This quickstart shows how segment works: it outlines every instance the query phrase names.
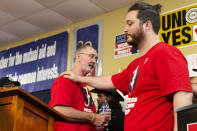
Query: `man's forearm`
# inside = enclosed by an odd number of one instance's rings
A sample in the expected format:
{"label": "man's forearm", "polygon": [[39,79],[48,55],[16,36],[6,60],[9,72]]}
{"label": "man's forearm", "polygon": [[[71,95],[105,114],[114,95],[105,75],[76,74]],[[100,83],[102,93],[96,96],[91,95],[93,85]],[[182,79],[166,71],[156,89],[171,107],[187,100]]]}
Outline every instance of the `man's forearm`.
{"label": "man's forearm", "polygon": [[73,72],[71,71],[68,71],[61,73],[61,77],[63,74],[64,78],[67,78],[75,82],[80,82],[85,83],[90,86],[100,89],[108,90],[112,89],[116,89],[115,88],[112,82],[111,77],[112,76],[106,76],[92,77],[88,77],[77,75]]}
{"label": "man's forearm", "polygon": [[54,109],[58,111],[64,115],[65,115],[67,121],[70,122],[74,122],[89,123],[93,124],[97,126],[101,126],[103,125],[111,119],[111,111],[110,109],[106,112],[104,114],[90,113],[77,110],[71,107],[59,106],[55,106]]}
{"label": "man's forearm", "polygon": [[92,118],[93,113],[92,115],[92,113],[83,112],[75,109],[71,107],[59,106],[55,106],[54,109],[63,114],[69,122],[91,122]]}
{"label": "man's forearm", "polygon": [[98,89],[108,90],[111,89],[115,89],[115,88],[111,80],[111,76],[101,76],[97,77],[79,77],[79,81],[82,81],[80,82],[85,83],[90,86]]}
{"label": "man's forearm", "polygon": [[173,100],[174,114],[174,131],[177,131],[178,130],[177,123],[177,116],[176,109],[179,108],[192,104],[192,100],[193,94],[191,92],[179,91],[180,92],[176,92],[174,95]]}

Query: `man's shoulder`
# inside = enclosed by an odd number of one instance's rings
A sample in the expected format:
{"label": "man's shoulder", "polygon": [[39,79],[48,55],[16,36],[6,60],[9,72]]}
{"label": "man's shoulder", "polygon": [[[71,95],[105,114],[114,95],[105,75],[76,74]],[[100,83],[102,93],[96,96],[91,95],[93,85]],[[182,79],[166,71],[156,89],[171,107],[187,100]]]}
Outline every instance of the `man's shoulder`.
{"label": "man's shoulder", "polygon": [[64,84],[64,83],[67,84],[73,84],[75,83],[71,80],[67,78],[62,77],[64,76],[59,76],[54,82],[54,84],[58,84],[56,83],[61,84],[61,83]]}
{"label": "man's shoulder", "polygon": [[152,52],[153,52],[154,56],[156,52],[157,56],[158,55],[170,54],[168,53],[172,54],[177,53],[181,53],[180,50],[173,46],[163,42],[159,42],[161,43],[157,43],[159,44],[154,48]]}
{"label": "man's shoulder", "polygon": [[156,48],[156,49],[161,50],[171,49],[174,50],[179,50],[174,46],[170,45],[164,42],[162,42],[158,43],[158,46]]}
{"label": "man's shoulder", "polygon": [[155,61],[160,61],[160,60],[164,61],[168,61],[173,60],[174,62],[175,58],[177,61],[178,59],[181,60],[187,61],[186,60],[182,52],[177,48],[173,46],[162,42],[163,43],[159,43],[159,44],[150,54],[150,58]]}

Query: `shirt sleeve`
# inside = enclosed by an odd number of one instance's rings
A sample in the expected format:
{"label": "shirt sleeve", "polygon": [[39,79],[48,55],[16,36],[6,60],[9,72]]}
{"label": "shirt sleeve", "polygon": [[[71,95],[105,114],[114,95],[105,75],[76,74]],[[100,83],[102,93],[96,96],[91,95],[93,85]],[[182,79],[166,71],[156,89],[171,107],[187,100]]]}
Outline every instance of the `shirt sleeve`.
{"label": "shirt sleeve", "polygon": [[126,69],[122,72],[114,75],[113,74],[111,78],[113,85],[125,95],[128,93],[128,89],[129,85],[130,77],[128,68]]}
{"label": "shirt sleeve", "polygon": [[156,56],[155,54],[155,63],[154,67],[156,72],[156,75],[158,79],[161,86],[162,91],[162,95],[167,95],[173,93],[177,91],[186,91],[190,92],[192,91],[190,82],[188,69],[187,64],[187,62],[184,56],[183,55],[177,48],[169,46],[171,47],[169,48],[165,48],[165,47],[159,50],[158,51]]}
{"label": "shirt sleeve", "polygon": [[56,79],[51,88],[51,99],[49,104],[52,108],[53,107],[57,105],[72,106],[73,92],[73,82],[71,80],[61,77],[60,77]]}

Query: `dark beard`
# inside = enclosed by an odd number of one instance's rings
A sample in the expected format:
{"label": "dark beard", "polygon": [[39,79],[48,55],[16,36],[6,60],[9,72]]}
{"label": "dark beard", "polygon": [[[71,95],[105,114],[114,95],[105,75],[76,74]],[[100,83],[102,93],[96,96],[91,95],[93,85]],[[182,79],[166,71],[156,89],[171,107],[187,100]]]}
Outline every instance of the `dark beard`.
{"label": "dark beard", "polygon": [[141,28],[136,34],[131,35],[129,36],[133,39],[132,40],[131,42],[126,42],[129,44],[127,45],[131,45],[135,48],[138,49],[139,45],[143,39],[144,38],[144,34]]}

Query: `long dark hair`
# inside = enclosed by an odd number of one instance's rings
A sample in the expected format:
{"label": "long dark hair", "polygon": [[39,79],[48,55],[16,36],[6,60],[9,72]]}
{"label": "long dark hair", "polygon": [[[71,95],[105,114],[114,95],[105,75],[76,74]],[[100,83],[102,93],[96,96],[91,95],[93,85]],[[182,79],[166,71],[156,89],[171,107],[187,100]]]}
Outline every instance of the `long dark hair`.
{"label": "long dark hair", "polygon": [[137,2],[128,9],[128,12],[135,10],[138,10],[139,11],[137,17],[140,21],[142,25],[143,24],[149,20],[152,22],[154,32],[157,34],[158,34],[160,27],[160,16],[161,6],[160,4],[152,5],[142,2]]}

